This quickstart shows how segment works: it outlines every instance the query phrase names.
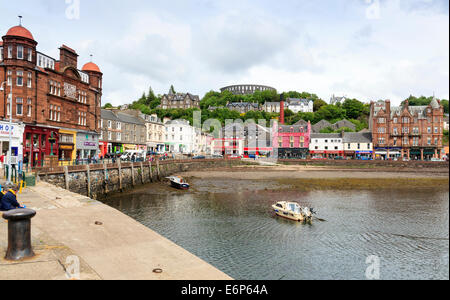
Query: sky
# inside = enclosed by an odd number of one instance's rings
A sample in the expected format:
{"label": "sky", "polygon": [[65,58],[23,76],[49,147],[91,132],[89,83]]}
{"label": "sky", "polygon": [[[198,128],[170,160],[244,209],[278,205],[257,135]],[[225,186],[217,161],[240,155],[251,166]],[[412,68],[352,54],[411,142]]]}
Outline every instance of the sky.
{"label": "sky", "polygon": [[147,1],[127,0],[18,0],[12,1],[0,0],[0,34],[4,35],[10,27],[18,25],[18,15],[23,16],[23,26],[30,30],[38,43],[38,51],[59,59],[59,46],[64,44],[76,50],[79,55],[79,68],[90,59],[90,54],[103,73],[103,103],[109,102],[115,105],[130,103],[152,88],[156,94],[166,94],[172,84],[177,92],[188,92],[202,96],[210,90],[219,91],[222,87],[235,84],[260,84],[274,87],[280,92],[295,90],[313,93],[327,101],[334,95],[355,98],[365,102],[388,98],[397,105],[410,95],[434,95],[441,99],[449,99],[449,0],[279,0],[155,0]]}

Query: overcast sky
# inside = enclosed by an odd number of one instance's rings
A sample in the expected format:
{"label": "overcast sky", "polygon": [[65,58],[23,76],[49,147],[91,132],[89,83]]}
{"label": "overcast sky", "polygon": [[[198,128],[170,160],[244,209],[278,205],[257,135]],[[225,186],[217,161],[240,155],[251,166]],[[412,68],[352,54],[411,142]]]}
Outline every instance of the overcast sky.
{"label": "overcast sky", "polygon": [[[188,92],[204,96],[205,92],[233,84],[265,84],[276,88],[279,92],[292,90],[313,92],[328,101],[333,94],[357,98],[364,101],[390,99],[397,104],[410,95],[433,95],[445,99],[449,99],[449,0],[292,0],[165,0],[158,1],[117,0],[0,0],[0,32],[3,36],[10,27],[18,24],[18,14],[23,16],[23,25],[30,30],[38,42],[38,50],[58,59],[60,46],[64,43],[79,53],[79,68],[93,56],[93,61],[98,64],[104,74],[104,103],[110,102],[115,105],[129,103],[139,97],[151,86],[157,94],[167,93],[172,83],[177,92]],[[72,8],[79,1],[79,16]]]}

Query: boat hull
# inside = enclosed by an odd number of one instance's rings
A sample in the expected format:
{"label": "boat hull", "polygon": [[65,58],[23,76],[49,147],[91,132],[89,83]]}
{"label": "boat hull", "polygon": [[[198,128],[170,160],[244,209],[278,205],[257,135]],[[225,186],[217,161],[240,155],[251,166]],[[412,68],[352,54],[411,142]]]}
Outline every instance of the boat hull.
{"label": "boat hull", "polygon": [[272,206],[274,211],[276,215],[282,218],[298,222],[304,222],[311,221],[311,219],[307,217],[305,217],[302,213],[298,214],[282,209],[281,208],[274,205],[275,206]]}
{"label": "boat hull", "polygon": [[189,190],[190,187],[189,184],[182,184],[172,181],[171,182],[171,186],[177,189],[184,190]]}

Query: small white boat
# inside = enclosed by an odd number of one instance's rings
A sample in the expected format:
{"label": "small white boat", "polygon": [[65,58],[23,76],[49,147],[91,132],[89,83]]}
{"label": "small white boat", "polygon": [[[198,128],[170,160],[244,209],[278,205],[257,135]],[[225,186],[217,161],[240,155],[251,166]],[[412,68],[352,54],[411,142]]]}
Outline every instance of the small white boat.
{"label": "small white boat", "polygon": [[190,186],[182,177],[176,176],[167,177],[167,179],[169,179],[171,183],[171,186],[178,189],[184,190],[188,190],[190,187]]}
{"label": "small white boat", "polygon": [[273,205],[272,207],[275,213],[280,217],[300,222],[308,221],[308,222],[312,221],[313,216],[314,212],[313,210],[307,207],[301,207],[298,203],[292,202],[281,201]]}

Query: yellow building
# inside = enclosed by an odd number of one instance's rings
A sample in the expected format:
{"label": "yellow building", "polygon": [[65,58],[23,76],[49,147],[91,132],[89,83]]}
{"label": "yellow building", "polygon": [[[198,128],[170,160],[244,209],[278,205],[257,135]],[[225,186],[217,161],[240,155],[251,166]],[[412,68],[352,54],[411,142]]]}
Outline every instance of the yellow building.
{"label": "yellow building", "polygon": [[61,165],[68,165],[76,159],[76,140],[77,132],[72,130],[60,129],[59,132],[59,155],[58,159],[59,159]]}

